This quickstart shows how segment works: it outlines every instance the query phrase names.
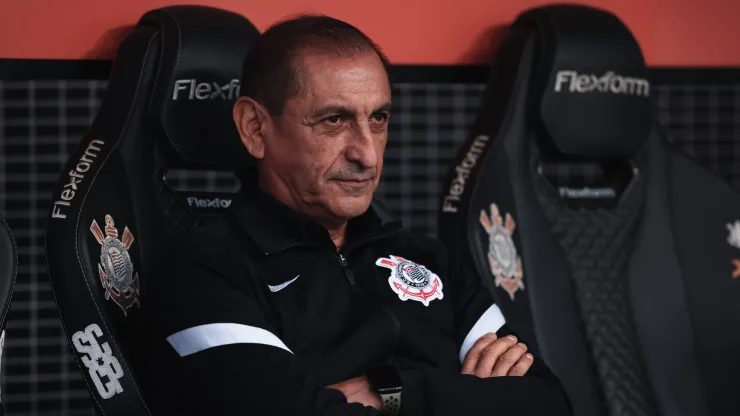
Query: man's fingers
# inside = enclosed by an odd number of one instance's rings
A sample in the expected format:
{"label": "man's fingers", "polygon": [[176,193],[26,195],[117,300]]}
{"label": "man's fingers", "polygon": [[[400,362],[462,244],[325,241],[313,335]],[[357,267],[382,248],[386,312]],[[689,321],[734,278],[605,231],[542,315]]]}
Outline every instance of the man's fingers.
{"label": "man's fingers", "polygon": [[461,374],[474,374],[475,369],[477,366],[482,351],[497,339],[496,333],[489,333],[478,339],[471,349],[467,353],[462,366]]}
{"label": "man's fingers", "polygon": [[343,393],[348,403],[359,403],[367,407],[372,407],[380,410],[382,406],[379,395],[374,391],[372,389],[366,377],[364,376],[360,376],[334,384],[327,386],[327,388],[338,390]]}
{"label": "man's fingers", "polygon": [[482,352],[474,373],[477,376],[483,378],[490,377],[492,373],[494,366],[504,353],[517,342],[516,337],[510,335],[499,339],[498,339],[485,348]]}
{"label": "man's fingers", "polygon": [[526,374],[526,373],[532,365],[534,360],[532,354],[526,352],[519,360],[509,372],[508,375],[511,376],[522,376]]}
{"label": "man's fingers", "polygon": [[328,385],[327,388],[338,390],[345,394],[345,396],[349,396],[353,394],[357,391],[362,389],[363,385],[363,381],[364,377],[356,377],[332,385]]}
{"label": "man's fingers", "polygon": [[490,374],[493,377],[500,377],[508,375],[510,371],[519,361],[527,351],[526,345],[522,343],[517,344],[512,346],[499,357],[494,366]]}

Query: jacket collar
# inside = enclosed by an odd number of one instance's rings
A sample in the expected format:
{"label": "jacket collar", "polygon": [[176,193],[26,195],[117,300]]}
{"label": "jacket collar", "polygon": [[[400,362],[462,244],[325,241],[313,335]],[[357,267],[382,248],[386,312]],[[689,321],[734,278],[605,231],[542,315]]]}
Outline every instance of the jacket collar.
{"label": "jacket collar", "polygon": [[[308,243],[332,245],[328,232],[321,226],[302,215],[263,191],[257,186],[256,173],[243,174],[239,176],[242,185],[241,190],[230,210],[230,215],[249,235],[265,255],[272,254],[300,244]],[[379,215],[372,206],[360,216],[348,222],[345,247],[355,247],[365,242],[393,234],[402,227],[400,221],[386,215]]]}

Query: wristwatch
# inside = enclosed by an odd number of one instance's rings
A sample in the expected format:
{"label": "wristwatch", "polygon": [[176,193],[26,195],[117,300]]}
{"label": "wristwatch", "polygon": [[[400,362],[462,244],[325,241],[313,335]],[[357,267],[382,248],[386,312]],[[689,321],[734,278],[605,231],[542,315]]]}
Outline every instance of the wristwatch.
{"label": "wristwatch", "polygon": [[401,406],[401,399],[403,387],[401,378],[397,369],[391,365],[384,365],[375,368],[366,375],[370,385],[373,390],[378,393],[381,398],[382,403],[381,414],[384,415],[395,416],[399,414]]}

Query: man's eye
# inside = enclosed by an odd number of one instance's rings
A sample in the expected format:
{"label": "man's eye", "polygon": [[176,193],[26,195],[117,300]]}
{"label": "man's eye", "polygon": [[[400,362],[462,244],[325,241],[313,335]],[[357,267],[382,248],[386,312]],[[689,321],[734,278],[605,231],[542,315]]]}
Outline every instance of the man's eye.
{"label": "man's eye", "polygon": [[388,114],[386,113],[376,113],[372,115],[373,122],[374,121],[379,122],[383,122],[387,120],[388,118]]}
{"label": "man's eye", "polygon": [[338,115],[333,115],[324,119],[325,122],[329,124],[337,124],[341,121],[341,117]]}

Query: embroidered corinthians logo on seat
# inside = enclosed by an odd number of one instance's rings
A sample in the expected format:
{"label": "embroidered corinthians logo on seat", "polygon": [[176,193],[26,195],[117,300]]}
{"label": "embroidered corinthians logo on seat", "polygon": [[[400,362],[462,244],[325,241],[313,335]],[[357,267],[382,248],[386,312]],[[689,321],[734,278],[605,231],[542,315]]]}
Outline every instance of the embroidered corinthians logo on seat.
{"label": "embroidered corinthians logo on seat", "polygon": [[[727,240],[730,245],[736,248],[740,249],[740,221],[736,221],[733,223],[728,223],[727,226],[729,233]],[[736,258],[731,261],[734,267],[732,274],[732,278],[740,278],[740,258]]]}
{"label": "embroidered corinthians logo on seat", "polygon": [[521,260],[517,253],[512,237],[516,224],[511,215],[506,213],[505,224],[495,203],[490,205],[490,217],[482,210],[480,216],[480,223],[489,235],[488,259],[491,271],[495,278],[494,282],[497,287],[502,287],[514,301],[516,291],[525,289],[523,281],[523,270]]}
{"label": "embroidered corinthians logo on seat", "polygon": [[98,268],[101,282],[105,290],[105,300],[113,300],[123,311],[126,317],[128,309],[135,305],[139,306],[139,283],[138,274],[134,272],[132,262],[128,250],[135,239],[127,227],[124,228],[122,240],[118,240],[118,231],[111,215],[105,215],[105,234],[94,219],[89,229],[102,247]]}
{"label": "embroidered corinthians logo on seat", "polygon": [[433,299],[443,299],[443,285],[439,277],[425,267],[400,257],[391,255],[390,258],[380,258],[376,261],[376,265],[392,270],[388,280],[389,284],[391,288],[399,297],[403,301],[410,299],[421,302],[427,307]]}

